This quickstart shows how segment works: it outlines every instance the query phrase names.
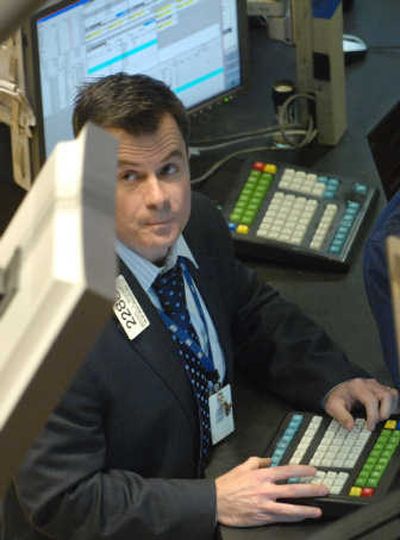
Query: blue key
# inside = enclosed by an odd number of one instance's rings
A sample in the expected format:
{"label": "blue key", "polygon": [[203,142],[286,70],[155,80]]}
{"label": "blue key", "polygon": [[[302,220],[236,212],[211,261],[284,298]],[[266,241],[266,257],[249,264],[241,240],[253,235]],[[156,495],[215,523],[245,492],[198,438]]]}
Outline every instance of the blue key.
{"label": "blue key", "polygon": [[287,483],[300,483],[300,478],[296,477],[290,477],[287,481]]}
{"label": "blue key", "polygon": [[290,424],[291,423],[293,422],[296,425],[300,425],[303,420],[303,416],[299,414],[294,414],[292,417]]}
{"label": "blue key", "polygon": [[279,449],[276,449],[273,454],[272,456],[272,460],[273,459],[280,461],[284,453],[284,451]]}
{"label": "blue key", "polygon": [[337,188],[334,190],[336,190],[339,185],[339,181],[335,178],[329,178],[328,182],[328,186]]}
{"label": "blue key", "polygon": [[289,426],[287,429],[286,427],[285,434],[288,436],[292,439],[297,430],[292,427]]}
{"label": "blue key", "polygon": [[368,189],[366,185],[365,184],[357,183],[355,184],[354,185],[354,189],[356,193],[365,195],[367,193]]}
{"label": "blue key", "polygon": [[358,210],[360,207],[360,203],[353,201],[348,201],[347,204],[348,208],[353,208]]}

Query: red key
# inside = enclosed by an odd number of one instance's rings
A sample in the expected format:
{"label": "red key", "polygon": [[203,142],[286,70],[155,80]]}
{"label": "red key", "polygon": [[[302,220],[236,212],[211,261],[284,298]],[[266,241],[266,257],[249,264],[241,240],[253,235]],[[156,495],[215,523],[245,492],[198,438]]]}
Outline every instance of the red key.
{"label": "red key", "polygon": [[361,496],[364,497],[369,497],[374,495],[375,491],[375,489],[374,488],[364,487],[363,489],[362,487]]}
{"label": "red key", "polygon": [[256,170],[263,171],[264,165],[266,165],[262,162],[255,162],[252,164],[252,168]]}

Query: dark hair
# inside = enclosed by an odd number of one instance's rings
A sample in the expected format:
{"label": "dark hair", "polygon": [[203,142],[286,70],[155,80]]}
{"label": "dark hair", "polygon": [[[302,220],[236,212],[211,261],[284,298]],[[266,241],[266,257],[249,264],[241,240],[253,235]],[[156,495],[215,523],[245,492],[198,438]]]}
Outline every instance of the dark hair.
{"label": "dark hair", "polygon": [[72,120],[75,137],[88,120],[102,128],[120,128],[133,135],[149,134],[156,131],[163,116],[168,113],[173,116],[187,146],[189,142],[189,121],[183,104],[169,88],[163,82],[144,75],[131,75],[122,72],[83,84],[80,88],[74,102],[74,110]]}

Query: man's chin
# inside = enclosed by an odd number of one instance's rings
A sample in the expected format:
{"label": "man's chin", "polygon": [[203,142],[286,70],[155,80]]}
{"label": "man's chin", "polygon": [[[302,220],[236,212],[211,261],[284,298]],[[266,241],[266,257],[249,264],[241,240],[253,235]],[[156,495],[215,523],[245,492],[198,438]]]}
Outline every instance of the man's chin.
{"label": "man's chin", "polygon": [[157,235],[154,239],[148,246],[147,252],[151,254],[151,260],[156,260],[165,258],[170,250],[177,240],[179,233],[177,234]]}

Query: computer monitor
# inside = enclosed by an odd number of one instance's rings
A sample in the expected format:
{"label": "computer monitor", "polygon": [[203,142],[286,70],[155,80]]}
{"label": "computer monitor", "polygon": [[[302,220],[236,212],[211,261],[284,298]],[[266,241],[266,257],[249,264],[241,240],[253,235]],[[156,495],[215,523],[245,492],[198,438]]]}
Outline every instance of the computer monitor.
{"label": "computer monitor", "polygon": [[25,27],[28,88],[38,119],[36,143],[39,161],[43,162],[58,141],[72,138],[71,116],[74,97],[79,84],[116,72],[143,73],[165,81],[175,92],[190,112],[196,112],[228,98],[244,87],[246,80],[247,29],[246,2],[242,0],[63,0],[46,6],[31,18],[29,28]]}

